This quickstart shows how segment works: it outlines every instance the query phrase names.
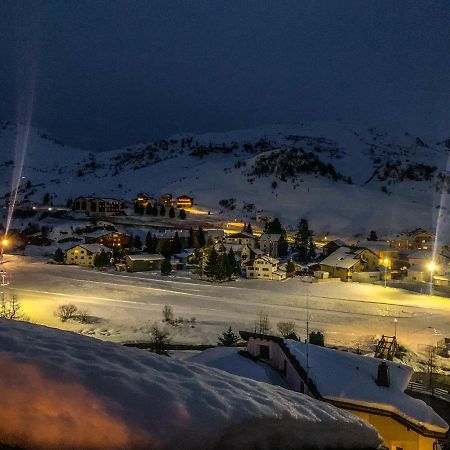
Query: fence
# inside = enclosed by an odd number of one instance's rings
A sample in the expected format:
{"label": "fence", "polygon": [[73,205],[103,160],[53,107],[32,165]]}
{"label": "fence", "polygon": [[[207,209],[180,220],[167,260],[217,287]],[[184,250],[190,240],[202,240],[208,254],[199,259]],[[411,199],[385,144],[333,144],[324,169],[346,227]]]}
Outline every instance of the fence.
{"label": "fence", "polygon": [[450,394],[447,390],[439,388],[430,388],[426,386],[421,383],[414,382],[410,382],[407,387],[406,391],[415,392],[422,394],[431,396],[450,403]]}

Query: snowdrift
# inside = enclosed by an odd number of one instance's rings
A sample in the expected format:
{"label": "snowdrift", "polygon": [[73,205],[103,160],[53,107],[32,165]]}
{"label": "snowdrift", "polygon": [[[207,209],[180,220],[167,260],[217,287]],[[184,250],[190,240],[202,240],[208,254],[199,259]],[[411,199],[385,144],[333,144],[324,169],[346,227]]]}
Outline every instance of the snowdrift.
{"label": "snowdrift", "polygon": [[213,368],[183,361],[178,361],[67,332],[27,323],[0,320],[0,399],[0,443],[35,449],[179,449],[266,448],[276,442],[279,448],[376,448],[381,442],[375,429],[355,416],[300,394],[278,387],[232,375]]}

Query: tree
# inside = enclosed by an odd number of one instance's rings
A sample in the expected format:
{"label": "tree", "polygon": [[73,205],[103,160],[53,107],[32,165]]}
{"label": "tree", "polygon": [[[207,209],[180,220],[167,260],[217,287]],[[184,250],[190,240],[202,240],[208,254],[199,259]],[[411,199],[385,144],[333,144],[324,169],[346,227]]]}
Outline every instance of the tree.
{"label": "tree", "polygon": [[179,214],[179,219],[183,220],[186,219],[186,211],[184,209],[180,209]]}
{"label": "tree", "polygon": [[0,304],[0,318],[12,320],[29,320],[29,318],[21,312],[22,306],[18,300],[18,297],[14,294],[7,296],[4,292],[1,297]]}
{"label": "tree", "polygon": [[289,260],[286,267],[286,271],[288,276],[294,276],[296,269],[295,263],[291,260]]}
{"label": "tree", "polygon": [[151,214],[156,217],[157,216],[158,216],[159,211],[158,207],[156,203],[154,203],[151,210]]}
{"label": "tree", "polygon": [[44,195],[43,200],[43,204],[46,205],[49,203],[50,199],[50,194],[48,192]]}
{"label": "tree", "polygon": [[244,226],[243,232],[250,233],[248,234],[253,234],[252,225],[251,227],[250,221],[248,224]]}
{"label": "tree", "polygon": [[278,218],[273,219],[275,220],[266,223],[264,230],[265,233],[272,234],[281,234],[283,229],[281,224]]}
{"label": "tree", "polygon": [[161,268],[161,274],[165,276],[170,275],[172,271],[172,267],[169,259],[165,259],[162,261]]}
{"label": "tree", "polygon": [[68,208],[72,208],[73,204],[73,202],[72,198],[68,198],[66,203],[66,207]]}
{"label": "tree", "polygon": [[198,232],[198,244],[200,248],[203,248],[205,246],[206,242],[205,234],[203,228],[201,227],[199,227]]}
{"label": "tree", "polygon": [[255,332],[261,334],[268,334],[271,328],[271,325],[269,321],[268,316],[264,311],[260,311],[258,317],[257,321],[255,323]]}
{"label": "tree", "polygon": [[146,244],[146,251],[151,254],[157,253],[156,252],[157,246],[158,244],[158,240],[155,235],[150,232],[148,232],[146,236],[145,242]]}
{"label": "tree", "polygon": [[58,263],[63,263],[64,261],[64,255],[63,251],[59,248],[57,248],[53,257],[54,261]]}
{"label": "tree", "polygon": [[218,281],[225,281],[231,277],[231,270],[229,265],[228,256],[226,251],[222,251],[218,256],[215,266],[214,274],[212,278]]}
{"label": "tree", "polygon": [[172,322],[174,317],[173,309],[171,305],[165,305],[163,308],[162,312],[163,320],[166,322]]}
{"label": "tree", "polygon": [[171,206],[169,210],[169,217],[171,218],[175,218],[175,209]]}
{"label": "tree", "polygon": [[73,304],[63,304],[65,305],[60,305],[56,310],[55,312],[55,316],[59,318],[61,322],[65,322],[68,320],[72,319],[76,316],[78,312],[78,308]]}
{"label": "tree", "polygon": [[153,207],[151,203],[149,202],[148,202],[145,208],[145,211],[146,215],[153,215]]}
{"label": "tree", "polygon": [[140,237],[137,235],[135,235],[131,241],[131,244],[133,248],[142,249],[143,244]]}
{"label": "tree", "polygon": [[289,245],[287,241],[286,231],[283,228],[280,234],[280,238],[278,242],[278,256],[283,257],[287,256],[288,255]]}
{"label": "tree", "polygon": [[171,255],[180,253],[182,249],[182,245],[178,232],[175,232],[174,237],[171,241],[170,244],[170,253]]}
{"label": "tree", "polygon": [[216,250],[212,247],[208,254],[207,261],[206,263],[204,272],[206,276],[210,279],[214,279],[216,278],[217,270],[217,264],[219,256]]}
{"label": "tree", "polygon": [[165,216],[166,214],[166,209],[164,205],[162,204],[161,203],[159,210],[159,215],[161,216]]}
{"label": "tree", "polygon": [[94,261],[94,266],[97,267],[105,267],[110,265],[110,256],[104,251],[102,250],[95,256]]}
{"label": "tree", "polygon": [[167,355],[167,348],[170,342],[169,333],[166,329],[160,329],[156,323],[152,326],[151,333],[150,350],[155,353],[160,354]]}
{"label": "tree", "polygon": [[195,244],[195,237],[194,232],[192,227],[190,227],[189,231],[188,244],[188,248],[194,248]]}
{"label": "tree", "polygon": [[144,206],[139,202],[135,202],[134,205],[134,210],[135,214],[139,215],[143,215],[145,211]]}
{"label": "tree", "polygon": [[313,240],[313,232],[309,228],[307,219],[301,219],[299,223],[297,228],[297,232],[295,236],[295,249],[297,253],[297,257],[299,261],[304,262],[308,262],[315,258],[315,248]]}
{"label": "tree", "polygon": [[376,232],[375,230],[371,230],[369,236],[367,238],[368,241],[378,241],[378,237]]}
{"label": "tree", "polygon": [[229,326],[228,330],[218,337],[218,345],[221,346],[234,347],[240,340],[240,336],[235,334],[232,330],[231,326]]}
{"label": "tree", "polygon": [[239,269],[239,265],[236,259],[235,254],[231,246],[229,252],[228,250],[227,259],[228,265],[227,270],[228,268],[228,272],[227,274],[229,279],[231,279],[232,275],[238,275],[240,271]]}
{"label": "tree", "polygon": [[277,324],[277,328],[281,335],[285,338],[291,334],[295,332],[295,322],[291,321],[287,321],[289,322],[278,322]]}

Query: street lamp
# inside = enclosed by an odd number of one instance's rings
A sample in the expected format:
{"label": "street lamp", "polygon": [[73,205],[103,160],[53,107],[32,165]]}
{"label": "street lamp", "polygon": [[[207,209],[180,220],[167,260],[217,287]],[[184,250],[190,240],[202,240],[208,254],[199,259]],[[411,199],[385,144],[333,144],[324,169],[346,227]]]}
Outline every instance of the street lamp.
{"label": "street lamp", "polygon": [[396,339],[397,335],[397,323],[398,321],[396,317],[394,320],[394,336]]}
{"label": "street lamp", "polygon": [[390,260],[388,258],[384,258],[381,262],[384,267],[384,286],[386,289],[387,285],[387,269],[390,264]]}
{"label": "street lamp", "polygon": [[430,261],[427,266],[427,267],[430,272],[430,295],[433,295],[433,275],[437,268],[437,266],[435,262],[434,261]]}

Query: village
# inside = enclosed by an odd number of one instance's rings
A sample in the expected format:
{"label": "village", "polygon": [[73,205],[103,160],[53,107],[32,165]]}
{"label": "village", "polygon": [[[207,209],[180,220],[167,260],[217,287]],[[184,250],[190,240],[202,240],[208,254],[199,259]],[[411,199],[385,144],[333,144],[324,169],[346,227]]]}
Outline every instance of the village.
{"label": "village", "polygon": [[[306,219],[300,219],[297,227],[286,227],[275,217],[261,215],[253,218],[224,215],[202,209],[191,196],[164,194],[157,198],[141,193],[128,202],[119,199],[79,197],[60,207],[46,203],[17,207],[17,217],[29,210],[37,217],[51,218],[54,226],[42,227],[30,222],[25,230],[12,229],[4,246],[13,253],[31,256],[38,266],[43,255],[50,255],[48,277],[58,277],[58,271],[71,267],[84,269],[83,281],[78,290],[82,299],[83,283],[97,283],[96,294],[102,296],[99,285],[116,290],[125,288],[122,276],[130,276],[135,289],[153,289],[170,293],[164,282],[186,284],[185,288],[171,293],[205,297],[205,306],[214,300],[198,283],[217,286],[215,293],[242,280],[239,290],[248,293],[253,279],[259,296],[267,282],[267,306],[278,292],[283,296],[302,285],[308,314],[308,295],[314,300],[313,312],[319,305],[317,292],[342,292],[337,297],[355,285],[377,286],[381,289],[396,288],[432,298],[450,296],[450,247],[444,243],[437,247],[434,234],[424,229],[416,229],[389,236],[378,236],[375,230],[360,238],[333,235],[317,236]],[[433,443],[446,438],[446,426],[440,417],[427,406],[413,398],[431,394],[442,402],[437,407],[440,414],[450,398],[444,384],[425,385],[413,375],[413,369],[399,363],[406,352],[403,344],[410,343],[403,334],[399,342],[397,332],[397,317],[406,320],[406,311],[413,303],[400,307],[392,323],[393,331],[379,336],[371,354],[367,342],[360,341],[357,346],[330,346],[330,331],[342,328],[341,322],[331,319],[333,327],[318,327],[318,322],[310,328],[307,315],[305,330],[287,317],[277,323],[277,333],[269,323],[269,315],[261,310],[253,328],[234,333],[230,327],[219,339],[219,346],[210,346],[203,352],[195,351],[186,360],[222,369],[233,374],[294,390],[352,412],[374,426],[390,446],[401,443],[405,449],[432,449]],[[173,308],[182,312],[191,308],[173,300],[163,308],[163,324],[181,337],[201,329],[208,320],[175,318]],[[180,344],[170,347],[164,330],[154,325],[150,332],[151,342],[128,343],[144,348],[149,344],[158,353],[176,355],[168,348],[183,348]],[[108,340],[112,331],[96,333],[93,327],[77,329],[74,324],[77,311],[65,311],[71,304],[63,303],[60,307],[69,315],[59,326]],[[432,349],[430,355],[443,361],[450,355],[450,339],[444,336],[427,348]],[[26,284],[18,274],[16,283],[19,296],[39,287]],[[331,386],[320,367],[339,374]],[[82,273],[65,273],[67,283],[78,280]],[[48,302],[55,295],[70,295],[63,289],[60,294],[47,292]],[[96,275],[116,275],[117,283]],[[360,311],[352,314],[357,321]],[[37,297],[43,309],[43,298]],[[154,336],[161,337],[158,345]]]}
{"label": "village", "polygon": [[[94,267],[112,266],[118,271],[138,272],[149,271],[161,271],[166,274],[179,270],[192,270],[203,280],[224,281],[237,277],[282,281],[297,275],[309,282],[328,283],[336,281],[368,283],[376,283],[434,295],[450,296],[450,244],[437,242],[435,234],[420,228],[389,236],[378,236],[374,229],[366,237],[318,236],[310,229],[307,221],[302,218],[297,228],[284,227],[276,217],[256,215],[251,222],[218,220],[213,213],[194,204],[194,198],[187,195],[174,197],[169,192],[156,197],[141,193],[128,202],[119,199],[80,197],[68,201],[66,207],[56,207],[47,203],[31,206],[32,211],[69,215],[73,213],[81,219],[89,219],[89,224],[73,228],[72,236],[61,236],[54,245],[63,244],[55,251],[54,260],[58,263]],[[39,241],[38,232],[18,237],[15,246],[37,243],[49,245],[48,239]],[[142,224],[149,230],[143,231]],[[45,234],[50,234],[46,227]]]}

